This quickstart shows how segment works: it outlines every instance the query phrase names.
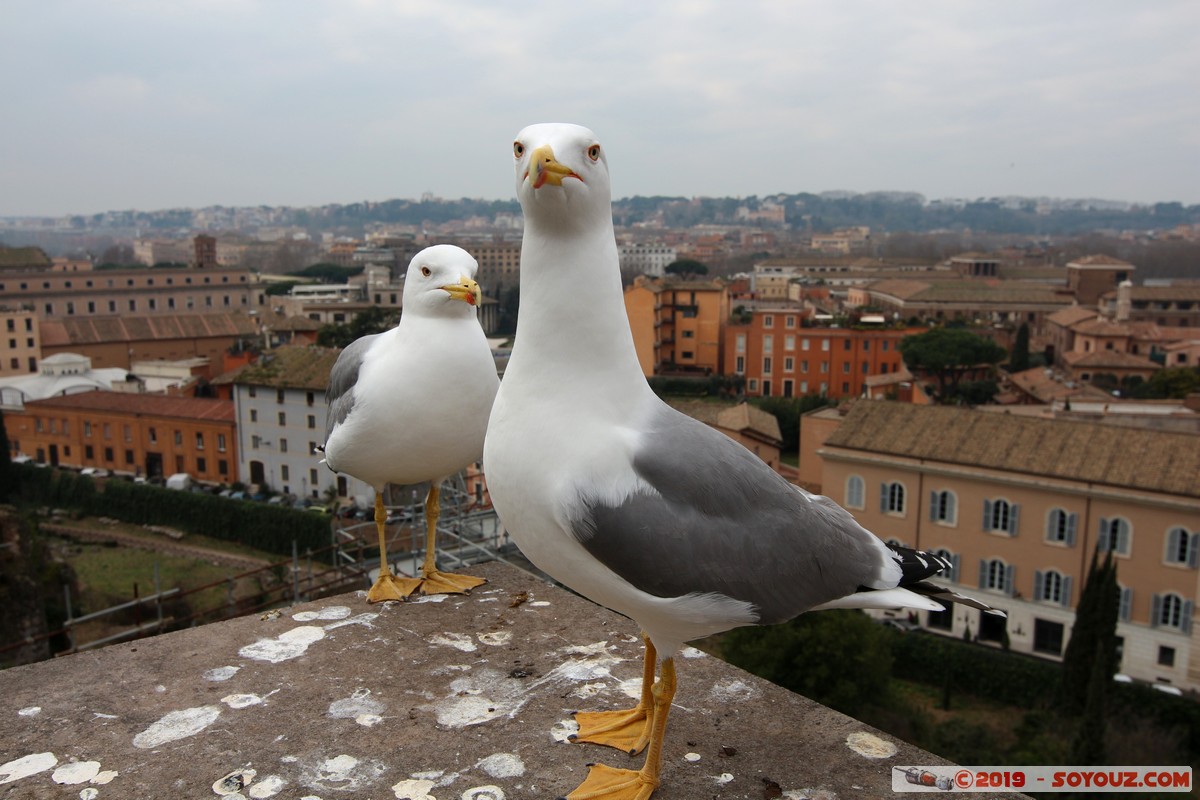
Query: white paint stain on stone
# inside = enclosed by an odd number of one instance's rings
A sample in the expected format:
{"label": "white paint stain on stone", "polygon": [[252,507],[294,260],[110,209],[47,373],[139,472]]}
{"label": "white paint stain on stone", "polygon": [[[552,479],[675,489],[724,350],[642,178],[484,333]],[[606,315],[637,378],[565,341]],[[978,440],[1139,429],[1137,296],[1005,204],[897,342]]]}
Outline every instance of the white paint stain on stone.
{"label": "white paint stain on stone", "polygon": [[719,776],[711,776],[712,780],[719,785],[724,785],[734,781],[734,776],[730,773],[723,773]]}
{"label": "white paint stain on stone", "polygon": [[680,651],[681,656],[686,659],[697,659],[706,657],[706,653],[694,647],[687,646]]}
{"label": "white paint stain on stone", "polygon": [[511,753],[495,753],[477,762],[475,766],[480,768],[489,776],[495,778],[511,778],[523,776],[525,770],[525,764],[519,756]]}
{"label": "white paint stain on stone", "polygon": [[431,770],[433,771],[415,772],[409,776],[414,779],[428,780],[433,782],[433,788],[442,788],[450,785],[461,776],[459,772],[446,772],[442,770]]}
{"label": "white paint stain on stone", "polygon": [[109,783],[119,775],[119,772],[115,770],[105,770],[98,773],[90,782],[97,785],[104,785]]}
{"label": "white paint stain on stone", "polygon": [[299,612],[291,616],[293,620],[301,622],[307,622],[317,620],[340,620],[345,619],[350,616],[352,612],[350,608],[346,606],[332,606],[313,611],[309,611]]}
{"label": "white paint stain on stone", "polygon": [[864,757],[871,759],[882,759],[894,756],[897,752],[897,747],[893,744],[874,735],[866,732],[855,732],[847,736],[846,745],[853,751]]}
{"label": "white paint stain on stone", "polygon": [[739,679],[717,681],[710,691],[711,698],[719,702],[745,702],[758,696],[761,692],[758,688],[750,685]]}
{"label": "white paint stain on stone", "polygon": [[463,634],[446,632],[441,634],[435,634],[427,639],[429,644],[451,647],[464,652],[473,652],[478,649],[477,645],[473,642],[469,636]]}
{"label": "white paint stain on stone", "polygon": [[52,774],[52,780],[56,783],[64,785],[74,785],[89,782],[99,774],[101,764],[96,761],[84,761],[68,763],[58,767]]}
{"label": "white paint stain on stone", "polygon": [[263,703],[263,698],[255,694],[232,694],[221,698],[221,702],[233,709],[240,709]]}
{"label": "white paint stain on stone", "polygon": [[551,603],[547,601],[535,601],[528,603],[528,606],[533,607],[546,607],[551,605]]}
{"label": "white paint stain on stone", "polygon": [[247,793],[249,798],[253,800],[259,800],[272,797],[280,792],[285,785],[284,779],[277,775],[269,775],[253,785]]}
{"label": "white paint stain on stone", "polygon": [[365,612],[349,618],[334,622],[324,626],[324,631],[331,631],[345,626],[354,625],[360,625],[367,628],[374,628],[373,622],[379,617],[379,613]]}
{"label": "white paint stain on stone", "polygon": [[80,800],[96,800],[99,796],[99,790],[91,787],[87,787],[80,791],[79,796]]}
{"label": "white paint stain on stone", "polygon": [[245,799],[240,790],[253,783],[257,774],[256,770],[249,768],[239,768],[226,774],[213,783],[212,791],[219,796],[230,798],[240,798]]}
{"label": "white paint stain on stone", "polygon": [[447,599],[448,595],[429,595],[425,596],[420,596],[406,601],[413,604],[430,603],[439,603],[443,602]]}
{"label": "white paint stain on stone", "polygon": [[18,715],[25,717],[31,717],[36,716],[42,712],[42,708],[38,706],[32,706],[18,710]]}
{"label": "white paint stain on stone", "polygon": [[300,783],[309,788],[326,789],[342,792],[353,792],[372,784],[387,770],[387,765],[375,760],[362,761],[346,753],[331,758],[322,760],[315,764],[302,766]]}
{"label": "white paint stain on stone", "polygon": [[501,646],[509,643],[512,639],[512,631],[498,631],[478,634],[477,637],[482,644],[493,646]]}
{"label": "white paint stain on stone", "polygon": [[700,754],[693,752],[687,752],[683,757],[685,761],[693,763],[701,760]]}
{"label": "white paint stain on stone", "polygon": [[223,666],[208,670],[203,673],[203,678],[208,681],[219,682],[228,680],[234,676],[240,669],[240,667],[234,666]]}
{"label": "white paint stain on stone", "polygon": [[[805,789],[791,790],[785,791],[780,800],[837,800],[838,797],[836,793],[826,789],[810,788]],[[859,790],[862,787],[852,787]]]}
{"label": "white paint stain on stone", "polygon": [[374,714],[362,714],[355,717],[355,722],[360,725],[366,727],[372,727],[384,721],[382,716]]}
{"label": "white paint stain on stone", "polygon": [[325,637],[325,629],[315,626],[301,626],[285,632],[272,639],[261,639],[255,643],[241,648],[238,653],[243,657],[273,663],[278,663],[295,658],[303,654],[311,644]]}
{"label": "white paint stain on stone", "polygon": [[98,712],[93,712],[94,719],[108,719],[112,720],[119,719],[117,715],[110,714]]}
{"label": "white paint stain on stone", "polygon": [[214,705],[209,705],[170,712],[133,738],[133,746],[143,749],[148,749],[195,735],[211,725],[221,714],[221,707]]}
{"label": "white paint stain on stone", "polygon": [[628,697],[641,700],[642,686],[643,681],[641,677],[622,680],[618,685],[618,687],[622,694]]}
{"label": "white paint stain on stone", "polygon": [[484,785],[465,790],[460,796],[460,800],[506,800],[506,795],[500,787],[493,785]]}
{"label": "white paint stain on stone", "polygon": [[573,719],[567,719],[557,722],[551,729],[551,738],[556,742],[560,743],[569,741],[570,737],[578,733],[579,729],[578,723]]}
{"label": "white paint stain on stone", "polygon": [[407,779],[394,784],[391,788],[397,800],[437,800],[430,793],[434,786],[434,781],[423,779]]}
{"label": "white paint stain on stone", "polygon": [[589,699],[603,692],[607,688],[605,684],[601,682],[596,682],[592,683],[586,683],[576,688],[571,692],[571,696],[577,697],[581,699]]}
{"label": "white paint stain on stone", "polygon": [[[353,719],[368,726],[375,724],[381,719],[380,715],[385,711],[386,707],[383,703],[370,697],[371,691],[366,688],[360,688],[355,690],[349,698],[335,701],[328,706],[327,716],[337,719]],[[371,718],[361,722],[361,718]]]}
{"label": "white paint stain on stone", "polygon": [[436,676],[447,675],[462,672],[468,672],[473,668],[469,665],[441,665],[431,670],[429,674]]}

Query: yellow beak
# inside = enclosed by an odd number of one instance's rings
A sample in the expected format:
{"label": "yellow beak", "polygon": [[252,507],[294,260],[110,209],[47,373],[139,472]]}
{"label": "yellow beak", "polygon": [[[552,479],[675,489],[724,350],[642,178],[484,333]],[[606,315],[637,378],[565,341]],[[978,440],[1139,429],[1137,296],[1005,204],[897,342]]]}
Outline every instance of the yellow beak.
{"label": "yellow beak", "polygon": [[583,180],[568,167],[557,161],[551,147],[546,144],[535,149],[530,156],[530,166],[526,176],[532,179],[533,188],[537,189],[548,183],[555,186],[561,186],[564,178],[573,178]]}
{"label": "yellow beak", "polygon": [[467,303],[472,306],[478,306],[481,298],[481,289],[476,281],[465,276],[461,276],[458,283],[444,285],[439,287],[449,293],[452,299],[459,300]]}

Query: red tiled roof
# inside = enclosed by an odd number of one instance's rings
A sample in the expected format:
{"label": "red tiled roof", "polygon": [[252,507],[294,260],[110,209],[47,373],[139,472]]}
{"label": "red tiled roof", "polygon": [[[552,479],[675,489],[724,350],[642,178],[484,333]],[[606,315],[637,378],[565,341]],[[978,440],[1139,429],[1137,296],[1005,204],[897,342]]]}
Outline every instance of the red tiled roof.
{"label": "red tiled roof", "polygon": [[41,322],[40,330],[43,346],[57,346],[77,344],[93,344],[110,342],[250,336],[258,333],[254,319],[240,312],[229,313],[126,316],[114,315],[63,318]]}
{"label": "red tiled roof", "polygon": [[26,402],[25,409],[32,411],[49,408],[123,413],[135,416],[165,417],[223,422],[235,422],[235,409],[232,401],[208,398],[198,398],[170,395],[144,394],[104,391],[92,391],[84,393],[73,394]]}

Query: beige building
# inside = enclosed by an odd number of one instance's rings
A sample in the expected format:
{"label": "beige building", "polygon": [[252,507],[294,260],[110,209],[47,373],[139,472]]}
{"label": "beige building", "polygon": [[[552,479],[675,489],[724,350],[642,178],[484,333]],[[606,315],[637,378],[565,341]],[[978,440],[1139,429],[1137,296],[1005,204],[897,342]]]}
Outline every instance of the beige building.
{"label": "beige building", "polygon": [[35,312],[26,308],[6,307],[0,304],[0,331],[4,335],[0,340],[0,377],[30,374],[36,373],[41,355],[40,330]]}
{"label": "beige building", "polygon": [[1121,671],[1141,680],[1200,690],[1200,638],[1192,626],[1200,560],[1200,439],[1197,435],[878,401],[859,401],[842,417],[830,410],[806,416],[802,423],[801,478],[813,476],[818,463],[822,491],[848,509],[859,522],[882,538],[942,554],[955,565],[950,580],[1009,613],[1007,624],[963,607],[921,616],[924,626],[954,636],[969,635],[998,645],[1007,636],[1012,650],[1058,660],[1062,656],[1093,552],[1113,550],[1122,591],[1118,632],[1122,645]]}
{"label": "beige building", "polygon": [[777,417],[743,401],[739,403],[719,403],[706,400],[693,400],[673,398],[667,401],[675,409],[714,428],[745,447],[757,456],[775,471],[781,471],[780,457],[782,442]]}
{"label": "beige building", "polygon": [[1067,264],[1067,286],[1080,305],[1096,306],[1103,295],[1116,289],[1119,284],[1130,279],[1136,266],[1119,259],[1105,255],[1089,255]]}

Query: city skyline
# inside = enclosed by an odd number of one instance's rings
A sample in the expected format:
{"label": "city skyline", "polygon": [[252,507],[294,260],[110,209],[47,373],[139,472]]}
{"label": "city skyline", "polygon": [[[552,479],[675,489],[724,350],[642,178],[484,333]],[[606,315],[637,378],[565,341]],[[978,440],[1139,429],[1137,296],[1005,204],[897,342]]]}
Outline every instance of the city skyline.
{"label": "city skyline", "polygon": [[1188,38],[1200,20],[1200,7],[1188,2],[1071,5],[926,3],[921,6],[747,3],[732,18],[716,3],[683,2],[649,6],[620,2],[575,9],[544,3],[521,4],[388,2],[259,4],[198,0],[163,5],[130,1],[103,5],[17,2],[4,12],[10,43],[0,55],[0,79],[9,113],[23,124],[6,129],[8,159],[0,163],[0,216],[43,216],[214,206],[309,206],[434,196],[509,199],[514,195],[508,145],[517,130],[532,122],[559,118],[591,126],[609,152],[616,196],[654,195],[728,197],[826,191],[912,191],[931,199],[1012,196],[1101,199],[1139,203],[1200,201],[1200,106],[1194,102],[1200,54]]}

